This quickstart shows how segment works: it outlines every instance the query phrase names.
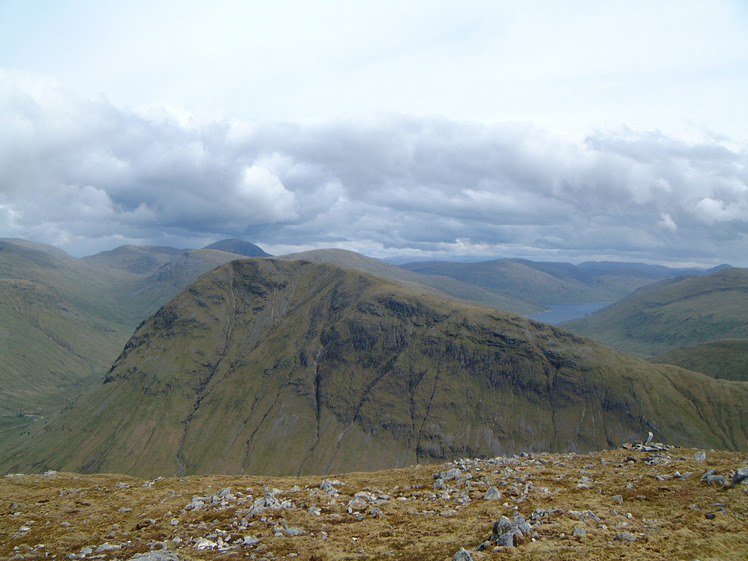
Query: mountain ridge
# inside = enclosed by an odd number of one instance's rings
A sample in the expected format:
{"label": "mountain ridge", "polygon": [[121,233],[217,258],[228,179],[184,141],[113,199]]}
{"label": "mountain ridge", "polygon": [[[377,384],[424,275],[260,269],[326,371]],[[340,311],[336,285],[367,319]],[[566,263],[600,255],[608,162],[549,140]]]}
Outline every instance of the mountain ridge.
{"label": "mountain ridge", "polygon": [[583,451],[610,447],[652,431],[664,441],[732,449],[744,449],[748,424],[740,404],[748,401],[748,388],[741,383],[718,380],[670,366],[656,366],[612,351],[563,330],[511,314],[417,294],[389,282],[329,264],[263,258],[233,261],[207,273],[138,328],[100,387],[74,405],[42,431],[29,435],[27,448],[16,449],[0,468],[13,471],[73,470],[122,472],[138,475],[210,473],[323,473],[377,469],[463,456],[489,456],[520,451]]}

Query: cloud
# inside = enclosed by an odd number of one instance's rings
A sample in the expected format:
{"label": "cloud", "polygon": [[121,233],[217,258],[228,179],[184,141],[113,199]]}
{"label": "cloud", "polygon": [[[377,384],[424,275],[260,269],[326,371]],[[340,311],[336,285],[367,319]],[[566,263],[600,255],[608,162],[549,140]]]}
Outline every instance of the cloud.
{"label": "cloud", "polygon": [[274,248],[345,247],[378,257],[405,255],[439,258],[470,255],[483,258],[506,256],[569,260],[604,258],[747,263],[745,253],[748,232],[748,151],[738,144],[706,132],[687,138],[625,128],[595,132],[581,142],[557,136],[526,123],[475,124],[441,118],[378,114],[371,117],[306,124],[274,122],[199,121],[183,111],[118,109],[105,100],[83,100],[47,81],[3,71],[0,84],[0,236],[18,236],[58,245],[75,253],[102,250],[127,242],[197,247],[223,237],[239,236],[274,252]]}

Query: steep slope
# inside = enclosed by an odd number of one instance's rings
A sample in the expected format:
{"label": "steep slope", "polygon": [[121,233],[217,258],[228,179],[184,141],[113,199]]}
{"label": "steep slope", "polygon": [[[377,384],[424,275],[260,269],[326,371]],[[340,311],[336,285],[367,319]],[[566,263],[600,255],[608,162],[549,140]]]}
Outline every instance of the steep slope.
{"label": "steep slope", "polygon": [[748,269],[730,268],[709,275],[665,281],[645,288],[625,299],[600,311],[580,319],[564,323],[562,327],[629,354],[648,357],[682,347],[729,338],[748,338]]}
{"label": "steep slope", "polygon": [[676,349],[651,358],[650,362],[661,364],[670,364],[698,372],[717,378],[732,380],[739,380],[748,382],[748,339],[726,339],[713,342],[699,344]]}
{"label": "steep slope", "polygon": [[55,469],[127,473],[139,475],[213,473],[318,473],[383,468],[456,457],[497,455],[523,450],[594,450],[637,439],[650,430],[664,442],[734,449],[746,448],[748,388],[742,383],[717,380],[669,366],[657,366],[617,353],[559,329],[505,313],[427,297],[370,276],[331,265],[286,260],[254,259],[231,262],[205,275],[140,326],[99,388],[69,408],[43,431],[30,434],[25,447],[11,451],[0,464],[2,470],[19,471]]}
{"label": "steep slope", "polygon": [[23,240],[0,240],[0,388],[0,450],[19,435],[16,430],[53,412],[78,396],[81,391],[100,381],[140,322],[205,272],[240,256],[216,250],[181,251],[172,248],[125,246],[79,260],[56,248]]}
{"label": "steep slope", "polygon": [[427,294],[445,298],[454,298],[524,315],[530,315],[542,311],[543,308],[526,300],[484,289],[469,283],[465,283],[446,276],[416,273],[391,264],[350,251],[338,249],[324,249],[286,255],[279,258],[334,264],[378,277]]}
{"label": "steep slope", "polygon": [[[443,262],[425,262],[404,264],[403,268],[424,274],[443,275],[505,295],[524,300],[541,306],[593,302],[612,302],[627,296],[639,288],[664,279],[684,274],[686,270],[632,263],[621,263],[593,262],[574,265],[569,263],[537,262],[520,259],[501,259],[471,263]],[[687,270],[696,275],[698,270]]]}
{"label": "steep slope", "polygon": [[1,392],[0,407],[12,411],[45,408],[55,401],[75,395],[81,384],[96,372],[103,374],[133,330],[119,322],[100,279],[77,267],[78,260],[66,255],[47,251],[28,243],[18,244],[6,240],[0,243],[0,365]]}

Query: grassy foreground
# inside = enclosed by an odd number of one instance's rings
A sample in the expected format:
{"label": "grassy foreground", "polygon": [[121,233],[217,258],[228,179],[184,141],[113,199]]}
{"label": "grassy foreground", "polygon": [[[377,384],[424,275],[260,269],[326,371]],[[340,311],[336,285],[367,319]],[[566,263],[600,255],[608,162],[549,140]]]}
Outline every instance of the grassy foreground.
{"label": "grassy foreground", "polygon": [[[699,462],[694,449],[673,448],[658,453],[621,449],[588,454],[536,454],[486,460],[469,460],[368,473],[351,473],[325,477],[196,476],[147,480],[115,475],[84,475],[50,472],[44,475],[6,475],[0,479],[0,559],[130,559],[140,553],[166,549],[177,559],[249,559],[354,560],[375,559],[450,560],[463,547],[476,559],[651,559],[745,559],[748,554],[748,484],[729,488],[701,477],[709,471],[727,478],[748,463],[747,454],[706,450],[706,459]],[[488,543],[482,552],[475,549],[491,537],[493,524],[503,516],[512,518],[518,511],[529,523],[513,548]],[[484,499],[491,485],[498,489],[500,498]]]}

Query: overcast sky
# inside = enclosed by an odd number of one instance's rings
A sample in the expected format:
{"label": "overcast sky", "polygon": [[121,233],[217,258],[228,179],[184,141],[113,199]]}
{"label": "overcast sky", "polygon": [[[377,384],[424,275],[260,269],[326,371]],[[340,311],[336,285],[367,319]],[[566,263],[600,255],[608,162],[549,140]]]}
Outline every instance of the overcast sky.
{"label": "overcast sky", "polygon": [[342,247],[380,258],[429,259],[521,257],[557,261],[611,260],[748,266],[748,3],[743,0],[551,1],[312,1],[0,0],[0,237],[18,237],[55,245],[78,257],[130,243],[196,248],[226,237],[244,238],[275,254],[324,247]]}

